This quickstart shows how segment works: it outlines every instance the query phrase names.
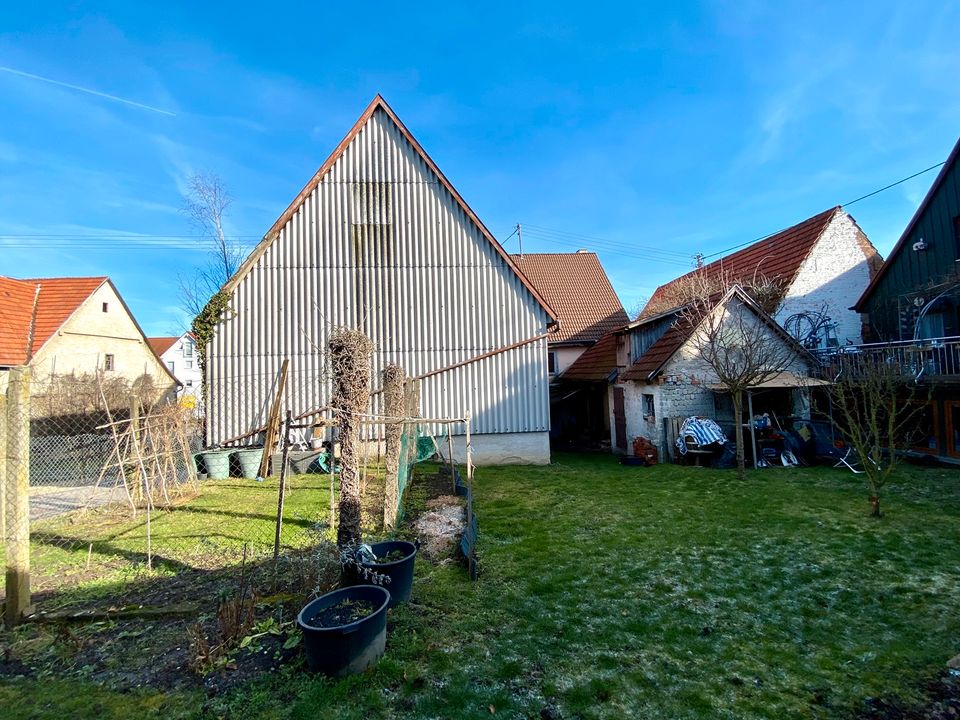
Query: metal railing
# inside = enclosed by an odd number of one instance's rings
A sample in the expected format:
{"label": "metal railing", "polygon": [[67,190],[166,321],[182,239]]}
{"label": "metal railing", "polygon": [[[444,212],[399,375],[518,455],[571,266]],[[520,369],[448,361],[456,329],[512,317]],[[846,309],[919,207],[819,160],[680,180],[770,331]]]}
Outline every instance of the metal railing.
{"label": "metal railing", "polygon": [[955,336],[907,341],[856,345],[813,351],[824,368],[836,367],[837,369],[870,365],[881,363],[894,366],[903,375],[909,375],[917,382],[927,379],[952,379],[960,381],[960,337]]}

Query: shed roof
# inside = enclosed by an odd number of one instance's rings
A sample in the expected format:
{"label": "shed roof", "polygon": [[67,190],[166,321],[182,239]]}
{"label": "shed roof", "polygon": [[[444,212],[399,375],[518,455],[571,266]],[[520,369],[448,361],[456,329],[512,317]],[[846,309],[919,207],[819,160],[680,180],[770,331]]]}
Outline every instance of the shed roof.
{"label": "shed roof", "polygon": [[556,312],[560,326],[558,331],[550,340],[551,344],[560,343],[580,344],[596,342],[609,332],[626,324],[629,318],[615,292],[596,254],[592,252],[580,251],[572,253],[537,253],[511,256],[516,265]]}
{"label": "shed roof", "polygon": [[897,242],[876,274],[872,277],[871,281],[855,304],[852,309],[858,312],[866,311],[865,305],[895,259],[903,249],[914,228],[924,214],[940,186],[960,156],[960,137],[948,156],[936,178]]}
{"label": "shed roof", "polygon": [[16,365],[28,363],[30,359],[56,332],[87,298],[104,283],[109,281],[107,277],[17,279],[0,276],[0,365]]}
{"label": "shed roof", "polygon": [[595,382],[606,381],[617,366],[617,353],[618,333],[610,332],[585,351],[569,366],[560,375],[561,379],[582,382]]}
{"label": "shed roof", "polygon": [[807,219],[800,223],[755,242],[740,250],[695,270],[658,287],[639,317],[644,318],[677,307],[678,303],[672,295],[685,281],[696,273],[704,273],[706,277],[718,277],[726,271],[734,281],[745,281],[759,273],[768,279],[780,282],[784,293],[796,277],[804,261],[826,228],[838,213],[845,212],[839,205]]}

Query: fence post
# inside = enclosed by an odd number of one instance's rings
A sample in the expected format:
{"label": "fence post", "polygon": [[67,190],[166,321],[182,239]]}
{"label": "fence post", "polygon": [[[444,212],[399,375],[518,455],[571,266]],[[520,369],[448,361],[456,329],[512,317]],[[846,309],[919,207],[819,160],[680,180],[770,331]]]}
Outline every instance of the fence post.
{"label": "fence post", "polygon": [[7,411],[6,388],[4,387],[0,393],[0,538],[6,539],[6,468],[7,446]]}
{"label": "fence post", "polygon": [[30,532],[29,501],[30,411],[30,391],[31,371],[28,366],[10,369],[6,403],[6,525],[6,578],[5,625],[9,630],[16,625],[30,606],[30,557],[29,536]]}

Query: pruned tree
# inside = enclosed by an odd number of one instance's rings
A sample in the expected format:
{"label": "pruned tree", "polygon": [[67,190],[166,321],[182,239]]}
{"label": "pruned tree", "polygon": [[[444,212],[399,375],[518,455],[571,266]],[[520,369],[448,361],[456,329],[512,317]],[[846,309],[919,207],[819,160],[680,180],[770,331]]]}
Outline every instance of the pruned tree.
{"label": "pruned tree", "polygon": [[843,439],[859,458],[870,494],[871,516],[879,518],[881,514],[880,498],[882,489],[896,470],[901,460],[900,452],[910,446],[917,427],[917,420],[925,405],[918,396],[919,389],[914,380],[912,368],[904,368],[880,354],[874,355],[847,354],[835,356],[832,362],[825,368],[825,372],[833,382],[828,388],[836,425]]}
{"label": "pruned tree", "polygon": [[202,172],[190,176],[182,210],[198,234],[198,240],[208,252],[205,263],[190,277],[179,276],[179,282],[182,308],[193,317],[198,316],[208,302],[237,270],[243,260],[242,248],[237,240],[227,235],[224,225],[225,218],[233,200],[221,178],[214,173]]}
{"label": "pruned tree", "polygon": [[737,284],[723,294],[703,295],[688,303],[677,322],[687,323],[692,327],[691,342],[698,360],[708,374],[712,374],[731,396],[734,414],[738,477],[745,478],[745,463],[743,429],[743,408],[745,394],[752,388],[775,377],[798,362],[797,348],[786,338],[776,325],[747,295]]}
{"label": "pruned tree", "polygon": [[370,393],[372,341],[359,330],[339,328],[331,334],[328,344],[328,358],[332,387],[331,403],[338,419],[341,456],[339,523],[337,531],[337,544],[341,549],[358,545],[362,542],[361,525],[360,429],[362,417],[369,405]]}

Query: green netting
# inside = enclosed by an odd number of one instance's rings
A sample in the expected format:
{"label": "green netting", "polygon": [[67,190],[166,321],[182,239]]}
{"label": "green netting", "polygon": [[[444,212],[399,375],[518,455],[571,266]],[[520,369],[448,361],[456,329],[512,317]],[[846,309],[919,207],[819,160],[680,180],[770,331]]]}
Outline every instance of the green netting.
{"label": "green netting", "polygon": [[427,459],[436,453],[436,444],[432,436],[421,434],[419,425],[405,425],[400,440],[400,451],[398,472],[397,511],[397,521],[402,520],[403,508],[402,500],[413,466],[417,463]]}

